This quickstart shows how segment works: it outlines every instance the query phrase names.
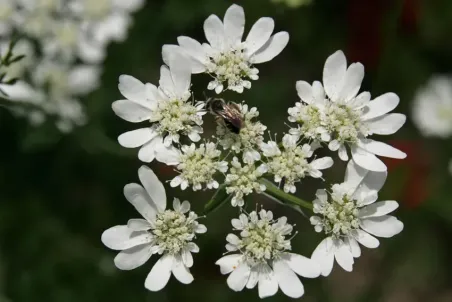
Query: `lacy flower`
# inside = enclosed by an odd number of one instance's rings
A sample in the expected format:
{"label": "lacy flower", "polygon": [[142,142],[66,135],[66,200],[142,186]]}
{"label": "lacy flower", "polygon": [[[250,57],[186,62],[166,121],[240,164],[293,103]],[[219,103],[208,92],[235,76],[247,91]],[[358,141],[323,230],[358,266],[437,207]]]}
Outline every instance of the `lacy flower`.
{"label": "lacy flower", "polygon": [[[177,152],[175,159],[164,159],[163,162],[173,162],[177,163],[177,169],[181,175],[176,176],[170,183],[171,187],[175,187],[180,186],[183,191],[189,186],[192,186],[194,191],[201,190],[204,183],[208,189],[217,188],[219,187],[219,183],[214,179],[214,175],[218,172],[225,173],[228,169],[228,163],[225,161],[220,161],[221,151],[217,149],[215,143],[209,142],[196,147],[194,143],[189,146],[185,145],[181,147],[181,152]],[[166,156],[163,152],[157,156]]]}
{"label": "lacy flower", "polygon": [[190,100],[191,94],[190,90],[191,72],[186,58],[180,54],[175,54],[170,61],[170,66],[161,66],[160,84],[159,88],[149,83],[145,84],[130,76],[122,75],[119,80],[119,89],[126,100],[120,100],[113,103],[113,109],[118,116],[129,122],[138,123],[146,120],[152,123],[151,127],[140,128],[120,135],[118,139],[120,144],[125,147],[132,148],[141,147],[138,156],[141,161],[146,162],[153,161],[158,151],[171,146],[173,142],[179,143],[180,134],[186,135],[193,141],[199,141],[202,131],[202,115],[205,114],[203,102],[193,104]]}
{"label": "lacy flower", "polygon": [[215,15],[209,16],[204,23],[204,30],[206,38],[209,44],[202,44],[191,38],[183,36],[178,38],[179,46],[173,45],[165,45],[163,51],[164,62],[171,52],[181,49],[191,57],[193,73],[207,73],[213,77],[207,88],[220,94],[225,88],[241,93],[246,88],[250,88],[252,83],[248,80],[257,80],[259,70],[252,65],[270,61],[284,49],[288,42],[290,35],[286,32],[280,32],[272,36],[274,25],[273,19],[266,17],[260,18],[252,27],[245,41],[241,42],[244,33],[245,17],[243,8],[234,4],[226,11],[223,22]]}
{"label": "lacy flower", "polygon": [[424,136],[447,138],[452,135],[452,78],[444,76],[435,76],[429,80],[429,82],[417,92],[413,104],[412,111],[413,121],[417,127]]}
{"label": "lacy flower", "polygon": [[387,135],[392,134],[399,130],[406,120],[405,114],[388,113],[398,105],[399,99],[395,93],[385,93],[370,102],[370,94],[366,92],[358,94],[364,74],[364,66],[358,62],[347,67],[346,59],[342,51],[337,51],[326,60],[323,75],[324,89],[320,82],[315,82],[312,86],[306,82],[299,81],[296,86],[299,96],[303,102],[298,104],[289,110],[290,116],[289,120],[301,123],[301,128],[290,130],[292,134],[304,135],[308,138],[316,138],[322,141],[329,141],[329,149],[333,151],[339,151],[339,157],[344,161],[348,160],[346,145],[350,146],[353,160],[362,167],[372,171],[386,171],[386,166],[376,155],[380,156],[404,159],[406,154],[384,143],[366,138],[372,134]]}
{"label": "lacy flower", "polygon": [[322,174],[321,170],[329,168],[333,165],[333,161],[331,157],[324,157],[308,162],[308,158],[312,157],[313,151],[310,145],[306,144],[301,146],[297,144],[297,137],[287,134],[283,137],[282,144],[282,148],[278,147],[277,143],[273,141],[261,144],[261,148],[264,154],[268,159],[267,165],[269,173],[274,175],[274,181],[280,183],[284,178],[284,192],[296,193],[295,183],[301,181],[304,177],[308,175],[315,178],[320,178]]}
{"label": "lacy flower", "polygon": [[349,161],[346,172],[344,183],[333,185],[330,193],[324,190],[317,190],[317,198],[314,202],[314,213],[319,214],[310,218],[317,232],[324,232],[327,237],[321,242],[312,254],[312,259],[317,261],[321,266],[322,276],[329,276],[335,260],[345,271],[352,271],[354,258],[358,258],[361,254],[359,243],[368,248],[375,248],[379,246],[379,240],[373,236],[388,238],[400,233],[403,229],[403,223],[393,216],[387,215],[398,208],[398,203],[392,200],[376,202],[378,197],[377,193],[386,181],[387,172],[375,172],[366,170],[357,165],[353,161]]}
{"label": "lacy flower", "polygon": [[246,163],[252,163],[261,159],[260,153],[257,151],[262,143],[264,139],[263,135],[267,127],[258,121],[251,121],[260,115],[255,106],[248,110],[248,105],[244,104],[238,104],[244,121],[243,126],[238,134],[230,131],[226,124],[221,121],[218,124],[216,133],[218,137],[220,145],[226,150],[230,149],[235,153],[243,152],[243,161]]}
{"label": "lacy flower", "polygon": [[232,206],[237,206],[242,207],[244,204],[244,196],[251,194],[253,192],[261,193],[266,190],[266,186],[258,182],[258,180],[262,175],[266,173],[268,169],[266,165],[262,164],[257,167],[253,164],[245,164],[242,166],[237,157],[234,157],[231,163],[231,166],[229,172],[226,176],[225,185],[226,183],[226,190],[227,194],[234,194],[231,201]]}
{"label": "lacy flower", "polygon": [[317,278],[320,274],[320,268],[316,262],[303,256],[289,252],[291,248],[291,238],[285,238],[291,235],[293,229],[292,225],[286,223],[288,218],[284,217],[274,220],[272,211],[261,210],[258,214],[254,211],[248,215],[241,214],[238,219],[233,219],[232,224],[235,230],[240,231],[240,237],[230,233],[226,238],[228,242],[226,249],[233,254],[226,255],[216,262],[222,274],[230,274],[227,280],[228,286],[235,291],[241,291],[246,287],[251,289],[258,285],[259,298],[263,298],[275,295],[279,287],[283,293],[292,298],[300,298],[304,293],[304,287],[297,275],[308,278]]}
{"label": "lacy flower", "polygon": [[152,268],[145,281],[145,287],[152,291],[158,291],[165,287],[172,273],[180,283],[190,284],[194,280],[189,270],[193,263],[192,253],[199,253],[199,248],[193,241],[198,233],[206,233],[206,227],[197,222],[198,217],[194,212],[190,212],[190,205],[186,200],[181,204],[178,199],[174,199],[173,206],[174,210],[166,209],[166,193],[163,186],[151,169],[143,166],[138,171],[139,177],[144,187],[134,183],[124,186],[124,194],[127,199],[145,219],[130,219],[126,225],[120,225],[107,229],[102,235],[102,242],[111,249],[121,251],[114,259],[115,266],[122,270],[131,270],[145,264],[153,254],[162,255]]}

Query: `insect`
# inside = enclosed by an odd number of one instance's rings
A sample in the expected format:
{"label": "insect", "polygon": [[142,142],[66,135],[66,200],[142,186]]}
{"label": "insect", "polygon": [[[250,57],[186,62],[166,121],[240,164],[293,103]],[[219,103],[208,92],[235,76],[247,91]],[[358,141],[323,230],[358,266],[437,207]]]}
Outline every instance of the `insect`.
{"label": "insect", "polygon": [[243,117],[239,107],[236,103],[232,102],[226,102],[222,99],[218,98],[209,98],[207,101],[207,107],[212,114],[216,116],[224,122],[226,126],[230,131],[234,133],[239,134],[242,127],[243,127],[244,123]]}

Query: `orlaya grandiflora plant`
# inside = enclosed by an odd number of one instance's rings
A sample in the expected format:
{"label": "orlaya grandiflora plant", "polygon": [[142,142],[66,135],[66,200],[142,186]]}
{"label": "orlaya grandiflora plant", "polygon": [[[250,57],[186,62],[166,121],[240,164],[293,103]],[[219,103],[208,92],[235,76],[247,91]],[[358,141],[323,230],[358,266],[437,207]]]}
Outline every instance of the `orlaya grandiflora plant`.
{"label": "orlaya grandiflora plant", "polygon": [[[273,35],[274,21],[269,18],[261,18],[253,26],[246,40],[242,41],[244,29],[244,11],[239,5],[232,5],[227,11],[223,21],[213,14],[205,21],[204,30],[209,43],[202,44],[188,37],[178,37],[179,45],[164,45],[159,87],[145,83],[130,76],[120,76],[119,90],[126,99],[113,103],[113,109],[118,116],[132,123],[151,122],[150,126],[124,133],[119,138],[120,144],[126,147],[141,147],[138,156],[141,161],[149,162],[155,159],[175,168],[177,175],[169,181],[171,187],[196,191],[216,189],[212,199],[205,204],[204,215],[228,203],[240,209],[241,213],[238,219],[233,219],[232,224],[237,234],[229,234],[226,238],[228,252],[216,262],[222,274],[228,274],[227,284],[234,292],[257,287],[259,296],[263,298],[276,294],[279,288],[288,297],[299,298],[305,293],[304,287],[297,275],[307,278],[326,276],[331,272],[335,259],[346,271],[351,271],[354,260],[362,253],[359,244],[371,248],[377,247],[379,242],[375,237],[390,237],[402,231],[403,224],[388,214],[398,207],[395,201],[377,201],[377,191],[383,186],[386,176],[386,167],[375,155],[403,158],[404,154],[388,145],[368,139],[371,134],[393,134],[405,123],[405,115],[389,113],[397,106],[399,99],[394,93],[385,94],[371,101],[369,92],[358,94],[363,76],[363,66],[357,62],[347,68],[344,54],[340,50],[328,58],[324,71],[324,87],[319,81],[310,85],[305,82],[297,82],[296,87],[302,102],[289,110],[290,121],[300,123],[279,140],[276,135],[268,140],[264,137],[267,127],[258,120],[259,111],[245,103],[232,104],[226,100],[214,100],[210,103],[194,101],[191,74],[206,73],[214,78],[208,88],[219,94],[227,89],[240,93],[251,86],[249,79],[258,80],[257,71],[253,65],[271,60],[283,50],[288,40],[288,34],[284,32]],[[191,257],[155,243],[156,238],[178,238],[176,248],[187,234],[192,234],[185,242],[188,251],[199,251],[191,245],[196,227],[182,228],[183,212],[176,217],[172,210],[158,222],[154,218],[164,214],[152,196],[158,189],[144,186],[156,205],[147,211],[139,210],[147,220],[120,227],[124,232],[117,241],[134,243],[118,248],[124,251],[131,248],[144,249],[144,256],[136,263],[141,264],[157,250],[165,255],[155,265],[145,283],[149,290],[161,290],[172,272],[182,283],[190,283],[192,278],[187,269],[192,264]],[[253,194],[262,194],[299,212],[303,208],[315,212],[310,219],[317,232],[324,232],[326,236],[310,258],[300,255],[292,249],[291,241],[296,232],[286,217],[274,218],[272,212],[264,210],[247,213],[244,208]],[[344,183],[333,185],[331,191],[319,190],[315,201],[311,204],[295,196],[299,183],[309,177],[325,181],[327,169],[334,164],[332,157],[316,155],[317,151],[327,145],[331,151],[338,151],[341,160],[348,160],[347,146],[351,148],[352,158],[349,162]],[[212,138],[200,140],[204,125],[202,116],[209,111],[216,116],[217,125],[215,134]],[[143,203],[147,196],[139,186],[130,192],[127,185],[126,196],[132,203]],[[115,232],[108,229],[102,238],[107,246],[115,248],[116,240],[104,241]],[[129,232],[132,225],[140,232],[147,239],[140,241]],[[141,167],[140,176],[144,185],[152,179],[157,183],[155,175],[146,178]],[[189,207],[176,201],[175,211]],[[114,261],[121,268],[123,255]],[[162,272],[165,278],[154,278],[157,271]]]}

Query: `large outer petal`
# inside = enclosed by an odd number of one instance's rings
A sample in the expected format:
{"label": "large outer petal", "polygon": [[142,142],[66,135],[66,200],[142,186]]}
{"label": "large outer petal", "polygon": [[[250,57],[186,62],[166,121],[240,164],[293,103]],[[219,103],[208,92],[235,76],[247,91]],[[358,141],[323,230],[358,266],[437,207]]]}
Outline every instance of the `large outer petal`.
{"label": "large outer petal", "polygon": [[359,212],[359,217],[361,218],[382,216],[390,213],[397,209],[399,205],[398,204],[397,202],[392,200],[387,200],[389,201],[382,201],[374,203],[360,209]]}
{"label": "large outer petal", "polygon": [[149,196],[145,189],[141,185],[134,183],[130,183],[132,184],[127,184],[124,188],[124,194],[126,198],[144,218],[150,222],[154,221],[155,217],[158,212],[158,207]]}
{"label": "large outer petal", "polygon": [[288,265],[284,260],[278,260],[273,263],[273,270],[276,278],[278,282],[279,286],[283,293],[292,298],[297,298],[301,297],[304,293],[304,289],[303,285],[295,273],[291,269]]}
{"label": "large outer petal", "polygon": [[158,291],[164,288],[168,282],[171,275],[171,270],[173,265],[174,257],[170,255],[166,254],[159,259],[155,264],[148,275],[145,281],[145,286],[148,290],[153,291]]}
{"label": "large outer petal", "polygon": [[249,56],[253,55],[257,51],[267,43],[274,29],[274,19],[267,17],[262,17],[254,23],[246,39],[246,54]]}
{"label": "large outer petal", "polygon": [[241,262],[237,268],[233,271],[227,279],[227,283],[230,288],[234,291],[242,291],[245,286],[247,282],[250,275],[250,268],[246,262]]}
{"label": "large outer petal", "polygon": [[185,55],[181,52],[174,52],[169,59],[169,64],[171,75],[174,85],[177,96],[181,98],[189,91],[191,80],[191,71],[192,69],[190,59]]}
{"label": "large outer petal", "polygon": [[361,220],[360,225],[362,229],[369,233],[378,237],[389,238],[401,232],[404,226],[403,223],[396,218],[392,216],[385,215],[383,216],[366,218]]}
{"label": "large outer petal", "polygon": [[238,267],[239,263],[243,260],[243,256],[240,254],[230,254],[225,256],[224,256],[218,260],[215,264],[220,266],[220,270],[221,274],[228,274]]}
{"label": "large outer petal", "polygon": [[372,153],[359,147],[355,146],[354,145],[351,149],[353,159],[355,163],[364,168],[370,171],[381,172],[385,172],[387,169],[386,165],[378,158]]}
{"label": "large outer petal", "polygon": [[385,157],[402,159],[406,158],[406,154],[403,152],[389,145],[382,142],[376,141],[370,139],[366,139],[366,140],[359,143],[359,146],[364,149],[376,155]]}
{"label": "large outer petal", "polygon": [[245,20],[245,16],[243,8],[239,5],[233,4],[228,9],[225,14],[224,21],[224,25],[225,35],[230,45],[231,46],[235,46],[240,43],[244,32]]}
{"label": "large outer petal", "polygon": [[149,244],[142,244],[144,245],[139,245],[122,251],[115,257],[114,262],[116,267],[122,270],[131,270],[136,268],[142,265],[149,260],[152,254],[151,249]]}
{"label": "large outer petal", "polygon": [[331,237],[327,237],[320,243],[314,251],[312,255],[311,259],[317,262],[320,266],[322,276],[328,276],[331,272],[333,267],[334,261],[334,251],[335,249],[333,241]]}
{"label": "large outer petal", "polygon": [[257,52],[256,51],[250,60],[251,63],[256,64],[267,62],[271,60],[275,57],[282,52],[283,49],[287,46],[289,39],[289,34],[286,32],[278,32],[269,39],[264,46],[260,48]]}
{"label": "large outer petal", "polygon": [[333,54],[327,58],[324,68],[323,73],[323,80],[324,88],[327,94],[331,100],[335,101],[337,100],[337,96],[340,92],[342,88],[347,68],[346,64],[346,59],[344,54],[340,49]]}
{"label": "large outer petal", "polygon": [[118,137],[118,141],[121,146],[128,148],[136,148],[141,146],[153,139],[157,134],[152,128],[148,127],[146,128],[137,129],[135,130],[126,132],[122,134]]}
{"label": "large outer petal", "polygon": [[153,171],[149,167],[145,166],[141,166],[138,172],[139,177],[141,182],[149,195],[153,202],[157,207],[160,212],[164,211],[166,209],[166,205],[167,199],[165,189],[163,185]]}
{"label": "large outer petal", "polygon": [[394,93],[386,93],[369,102],[366,108],[365,112],[362,116],[362,120],[366,120],[381,116],[391,111],[396,108],[400,101],[399,97]]}
{"label": "large outer petal", "polygon": [[346,72],[342,88],[338,95],[338,99],[347,102],[356,97],[358,93],[361,86],[362,81],[364,77],[364,66],[360,63],[352,63],[348,68]]}
{"label": "large outer petal", "polygon": [[125,120],[129,122],[136,123],[142,122],[149,119],[151,115],[150,109],[144,107],[137,103],[127,100],[119,100],[112,103],[112,108],[116,115]]}
{"label": "large outer petal", "polygon": [[278,290],[278,282],[275,275],[270,267],[266,264],[261,264],[259,268],[258,287],[259,296],[261,299],[264,298],[272,296],[276,294]]}
{"label": "large outer petal", "polygon": [[224,46],[225,35],[224,28],[222,21],[215,15],[211,15],[205,20],[204,25],[204,30],[206,38],[212,47],[218,50],[223,50]]}
{"label": "large outer petal", "polygon": [[386,135],[390,135],[396,132],[405,124],[406,120],[406,116],[403,114],[395,113],[390,114],[386,114],[366,121],[366,124],[369,130],[370,131],[375,134]]}
{"label": "large outer petal", "polygon": [[299,275],[308,278],[317,278],[320,274],[320,268],[319,264],[315,261],[304,256],[292,253],[285,253],[282,257],[292,270]]}

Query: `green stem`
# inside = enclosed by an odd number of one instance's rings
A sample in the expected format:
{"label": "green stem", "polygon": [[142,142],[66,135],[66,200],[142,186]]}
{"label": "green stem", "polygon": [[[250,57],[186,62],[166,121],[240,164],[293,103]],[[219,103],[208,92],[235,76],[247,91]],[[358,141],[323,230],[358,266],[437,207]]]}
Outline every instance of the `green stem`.
{"label": "green stem", "polygon": [[307,209],[312,210],[313,208],[312,204],[293,195],[286,193],[270,181],[264,178],[263,178],[259,180],[260,183],[266,185],[266,191],[264,192],[271,196],[280,200],[285,201],[290,203]]}

